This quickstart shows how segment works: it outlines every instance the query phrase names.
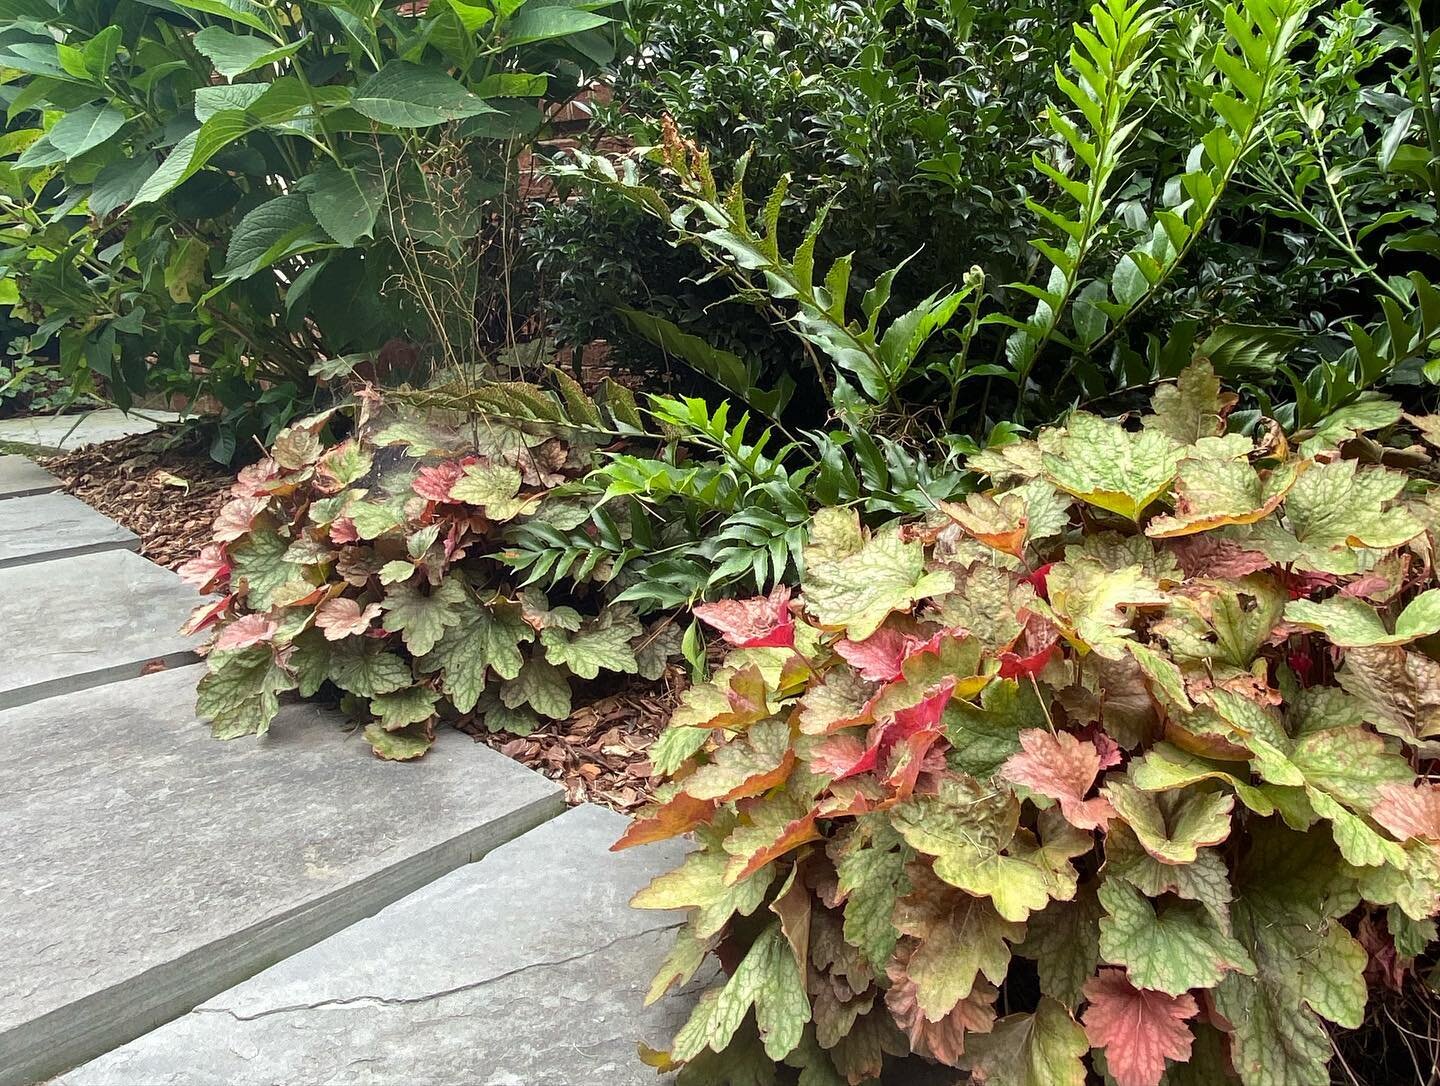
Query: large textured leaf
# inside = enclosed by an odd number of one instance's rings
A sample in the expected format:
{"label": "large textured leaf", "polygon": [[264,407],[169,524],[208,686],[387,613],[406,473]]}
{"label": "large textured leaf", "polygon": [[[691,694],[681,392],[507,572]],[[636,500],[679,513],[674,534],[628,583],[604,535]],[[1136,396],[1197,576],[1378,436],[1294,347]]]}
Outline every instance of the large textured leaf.
{"label": "large textured leaf", "polygon": [[343,689],[353,694],[369,698],[395,691],[412,684],[414,680],[409,664],[399,656],[386,650],[382,642],[370,639],[352,639],[339,643],[331,650],[329,678]]}
{"label": "large textured leaf", "polygon": [[270,645],[259,645],[236,652],[219,652],[211,654],[209,671],[199,682],[196,708],[197,714],[211,722],[213,735],[227,739],[256,734],[264,734],[279,708],[278,694],[295,687],[295,679],[277,663]]}
{"label": "large textured leaf", "polygon": [[804,590],[807,607],[822,627],[845,630],[849,638],[858,642],[871,636],[892,612],[909,610],[917,601],[952,590],[953,578],[944,571],[926,571],[924,548],[917,542],[905,542],[897,527],[878,532],[852,552],[837,557],[821,547],[807,547]]}
{"label": "large textured leaf", "polygon": [[1219,928],[1199,904],[1183,901],[1156,905],[1127,883],[1108,877],[1100,885],[1099,896],[1107,915],[1100,920],[1100,944],[1103,960],[1125,966],[1133,984],[1177,996],[1193,988],[1215,988],[1229,971],[1254,974],[1256,967],[1245,947]]}
{"label": "large textured leaf", "polygon": [[758,937],[722,989],[707,992],[675,1039],[672,1057],[678,1060],[689,1060],[706,1048],[719,1052],[727,1046],[753,1007],[767,1055],[777,1062],[800,1044],[805,1024],[810,1020],[810,1007],[801,970],[778,922],[773,922]]}
{"label": "large textured leaf", "polygon": [[1057,617],[1068,636],[1102,656],[1117,658],[1126,653],[1126,642],[1132,635],[1132,617],[1127,608],[1160,606],[1169,602],[1169,596],[1161,591],[1155,579],[1145,573],[1142,566],[1135,565],[1114,572],[1095,559],[1089,557],[1058,563],[1048,574],[1047,581],[1051,604]]}
{"label": "large textured leaf", "polygon": [[1357,699],[1363,708],[1364,719],[1382,732],[1402,739],[1432,757],[1440,754],[1440,664],[1419,653],[1392,646],[1348,651],[1336,677],[1345,691]]}
{"label": "large textured leaf", "polygon": [[622,673],[634,673],[638,668],[632,642],[643,633],[643,627],[628,611],[612,607],[574,632],[553,628],[542,630],[540,636],[547,657],[552,663],[567,667],[579,678],[594,679],[602,669]]}
{"label": "large textured leaf", "polygon": [[1035,961],[1043,994],[1059,1001],[1073,1011],[1081,1002],[1083,985],[1094,973],[1100,959],[1098,922],[1103,913],[1093,884],[1081,887],[1073,901],[1054,901],[1041,912],[1032,914],[1027,924],[1024,942],[1014,948],[1016,953]]}
{"label": "large textured leaf", "polygon": [[382,125],[398,128],[425,127],[496,111],[437,67],[424,66],[399,59],[391,61],[356,89],[351,105],[360,114]]}
{"label": "large textured leaf", "polygon": [[1218,844],[1229,836],[1234,797],[1224,793],[1183,790],[1156,793],[1145,791],[1122,780],[1112,780],[1104,790],[1118,817],[1126,822],[1147,853],[1164,864],[1190,864],[1196,860],[1201,847]]}
{"label": "large textured leaf", "polygon": [[1175,506],[1173,514],[1153,518],[1145,527],[1146,535],[1158,538],[1184,536],[1228,525],[1253,523],[1273,513],[1299,477],[1307,462],[1289,463],[1260,473],[1246,461],[1204,458],[1188,460],[1181,464],[1175,486]]}
{"label": "large textured leaf", "polygon": [[[219,274],[224,281],[232,282],[250,277],[281,259],[333,245],[329,237],[316,222],[305,196],[299,193],[288,193],[256,206],[237,223],[230,238],[224,266]],[[218,115],[206,125],[212,124],[222,115]]]}
{"label": "large textured leaf", "polygon": [[710,847],[692,851],[678,869],[660,875],[632,898],[632,906],[643,909],[694,909],[692,922],[696,936],[707,938],[720,932],[734,915],[749,916],[760,906],[774,880],[774,868],[767,866],[749,877],[732,884],[726,882],[724,876],[729,857],[717,848]]}
{"label": "large textured leaf", "polygon": [[278,46],[271,40],[252,35],[237,35],[217,26],[206,26],[193,37],[194,46],[208,58],[218,71],[229,80],[248,72],[284,59],[296,53],[308,42],[310,35],[304,35],[291,42]]}
{"label": "large textured leaf", "polygon": [[523,659],[519,646],[534,639],[536,631],[524,622],[517,608],[497,605],[486,605],[472,601],[463,606],[459,623],[448,628],[435,648],[418,662],[424,672],[441,672],[443,687],[457,710],[463,713],[473,710],[485,688],[487,670],[493,670],[501,679],[514,679],[521,671]]}
{"label": "large textured leaf", "polygon": [[829,850],[836,867],[839,892],[844,895],[844,938],[863,952],[877,972],[882,971],[896,945],[899,934],[891,919],[897,900],[909,891],[909,880],[905,872],[911,854],[885,822],[857,824],[849,834],[836,838]]}
{"label": "large textured leaf", "polygon": [[1095,745],[1064,732],[1053,733],[1043,729],[1027,729],[1018,736],[1024,751],[1008,759],[1000,769],[1000,776],[1057,801],[1066,820],[1079,829],[1087,830],[1104,827],[1112,813],[1109,802],[1102,798],[1085,799],[1100,772],[1101,756]]}
{"label": "large textured leaf", "polygon": [[1167,893],[1203,904],[1222,931],[1230,932],[1229,905],[1233,895],[1225,862],[1216,850],[1200,849],[1193,861],[1180,864],[1161,862],[1143,848],[1134,833],[1122,825],[1112,825],[1105,838],[1105,871],[1107,876],[1127,881],[1148,897],[1158,898]]}
{"label": "large textured leaf", "polygon": [[1089,1047],[1084,1031],[1061,1004],[1049,998],[1042,998],[1034,1014],[1015,1014],[999,1020],[989,1034],[977,1034],[967,1039],[967,1051],[961,1061],[970,1071],[974,1082],[986,1086],[1085,1086],[1086,1072],[1082,1057]]}
{"label": "large textured leaf", "polygon": [[1186,367],[1173,385],[1168,383],[1158,386],[1152,398],[1153,414],[1144,417],[1145,428],[1158,430],[1182,445],[1190,445],[1202,439],[1221,436],[1225,430],[1225,416],[1238,400],[1233,394],[1222,392],[1221,383],[1208,359],[1200,358]]}
{"label": "large textured leaf", "polygon": [[1042,432],[1040,440],[1046,477],[1051,483],[1083,501],[1137,522],[1142,512],[1169,489],[1184,451],[1180,445],[1161,430],[1153,429],[1133,433],[1116,423],[1083,413],[1072,414],[1063,429]]}
{"label": "large textured leaf", "polygon": [[105,143],[123,127],[127,118],[121,111],[109,104],[91,103],[69,112],[55,122],[47,134],[50,143],[59,151],[71,159]]}
{"label": "large textured leaf", "polygon": [[428,593],[409,583],[394,584],[385,596],[382,606],[384,611],[383,629],[401,634],[407,648],[417,657],[430,653],[448,628],[459,625],[468,591],[461,578],[450,577]]}

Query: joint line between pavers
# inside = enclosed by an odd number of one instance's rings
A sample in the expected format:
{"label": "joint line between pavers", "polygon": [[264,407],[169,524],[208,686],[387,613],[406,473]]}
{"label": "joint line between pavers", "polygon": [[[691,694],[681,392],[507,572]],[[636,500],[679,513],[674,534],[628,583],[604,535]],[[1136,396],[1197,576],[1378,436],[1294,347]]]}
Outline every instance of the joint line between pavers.
{"label": "joint line between pavers", "polygon": [[87,544],[0,560],[0,570],[12,569],[20,567],[73,558],[110,551],[121,550],[139,554],[141,540],[137,538]]}

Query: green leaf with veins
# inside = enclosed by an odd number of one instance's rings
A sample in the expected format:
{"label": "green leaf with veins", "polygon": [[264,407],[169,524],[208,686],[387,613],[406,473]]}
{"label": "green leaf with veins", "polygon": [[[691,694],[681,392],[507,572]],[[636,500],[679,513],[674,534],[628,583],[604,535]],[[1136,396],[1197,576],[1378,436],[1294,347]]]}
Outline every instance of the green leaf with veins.
{"label": "green leaf with veins", "polygon": [[256,645],[242,650],[213,652],[209,658],[210,669],[198,684],[196,710],[198,715],[210,721],[212,733],[216,738],[228,739],[265,733],[279,709],[278,695],[295,687],[295,679],[277,663],[270,645]]}
{"label": "green leaf with veins", "polygon": [[749,916],[760,906],[773,882],[775,874],[774,865],[766,865],[754,874],[731,884],[725,883],[725,870],[730,857],[717,847],[706,847],[689,853],[679,868],[659,875],[633,897],[630,904],[638,909],[693,909],[691,920],[695,934],[701,938],[708,938],[721,932],[734,916]]}
{"label": "green leaf with veins", "polygon": [[387,760],[407,761],[422,757],[433,744],[433,738],[421,729],[414,727],[393,731],[388,730],[378,724],[369,724],[363,734],[377,756]]}
{"label": "green leaf with veins", "polygon": [[1039,438],[1046,480],[1089,504],[1137,521],[1146,508],[1168,491],[1185,449],[1166,433],[1156,429],[1128,432],[1122,425],[1079,411],[1068,418],[1065,427],[1041,432]]}
{"label": "green leaf with veins", "polygon": [[1156,859],[1167,864],[1187,864],[1195,861],[1201,847],[1218,844],[1229,836],[1234,799],[1231,795],[1214,792],[1177,790],[1157,793],[1143,790],[1123,779],[1109,781],[1101,793],[1109,799],[1117,814],[1129,827],[1145,850]]}
{"label": "green leaf with veins", "polygon": [[808,609],[822,627],[845,630],[851,641],[862,641],[874,633],[892,612],[909,610],[917,601],[953,590],[954,578],[946,571],[926,571],[925,549],[920,543],[904,541],[897,526],[880,530],[855,552],[836,559],[823,548],[812,545],[805,550],[804,598]]}
{"label": "green leaf with veins", "polygon": [[1035,961],[1042,993],[1062,1003],[1073,1011],[1080,1005],[1084,982],[1093,976],[1100,959],[1098,922],[1103,914],[1094,885],[1080,887],[1073,901],[1054,901],[1029,918],[1024,941],[1014,948],[1015,953]]}
{"label": "green leaf with veins", "polygon": [[231,575],[232,583],[245,585],[245,597],[248,609],[258,613],[269,611],[274,596],[289,582],[304,580],[305,567],[283,560],[290,544],[271,528],[252,531],[248,536],[230,546],[229,553],[233,568]]}
{"label": "green leaf with veins", "polygon": [[835,838],[828,849],[836,868],[839,892],[845,896],[843,930],[846,941],[860,949],[877,973],[882,973],[895,947],[899,934],[892,921],[895,903],[911,889],[905,868],[913,854],[888,824],[877,816],[856,823],[850,831]]}
{"label": "green leaf with veins", "polygon": [[1284,617],[1289,623],[1320,631],[1335,645],[1346,648],[1403,645],[1440,632],[1440,589],[1431,589],[1419,595],[1406,606],[1396,620],[1393,634],[1387,631],[1379,613],[1370,604],[1350,596],[1334,596],[1322,601],[1294,600],[1285,608]]}
{"label": "green leaf with veins", "polygon": [[501,679],[513,679],[519,674],[524,662],[519,646],[534,639],[535,631],[524,622],[516,608],[500,604],[487,605],[469,599],[462,609],[460,621],[447,629],[433,650],[418,661],[420,669],[427,673],[441,672],[443,686],[458,711],[464,713],[473,710],[485,686],[487,670],[493,669]]}
{"label": "green leaf with veins", "polygon": [[407,583],[392,585],[381,604],[385,612],[382,622],[384,630],[400,633],[407,648],[418,658],[431,652],[447,630],[460,622],[468,592],[462,580],[451,576],[427,593],[417,586]]}
{"label": "green leaf with veins", "polygon": [[1186,901],[1164,903],[1157,906],[1128,883],[1109,877],[1100,884],[1099,897],[1107,915],[1100,920],[1100,947],[1103,960],[1126,967],[1132,984],[1177,996],[1193,988],[1214,988],[1230,972],[1253,974],[1256,967],[1245,947],[1221,929],[1198,903]]}
{"label": "green leaf with veins", "polygon": [[638,666],[632,643],[644,629],[628,610],[612,606],[574,632],[555,627],[541,630],[540,637],[547,659],[552,663],[568,667],[573,674],[582,679],[595,679],[602,669],[622,673],[636,673]]}
{"label": "green leaf with veins", "polygon": [[1229,905],[1233,895],[1225,862],[1217,850],[1201,849],[1193,861],[1180,864],[1162,862],[1145,850],[1133,832],[1124,824],[1112,823],[1105,836],[1104,869],[1107,876],[1124,880],[1152,899],[1167,893],[1202,904],[1223,932],[1230,934]]}
{"label": "green leaf with veins", "polygon": [[942,719],[951,750],[947,751],[947,762],[952,768],[980,779],[991,778],[1003,763],[1021,750],[1018,733],[1044,719],[1044,711],[1034,686],[1012,679],[995,679],[981,693],[979,707],[960,699],[954,699],[947,706]]}
{"label": "green leaf with veins", "polygon": [[990,1032],[967,1035],[961,1064],[972,1072],[975,1081],[990,1086],[1085,1086],[1086,1072],[1082,1058],[1090,1046],[1082,1028],[1062,1005],[1053,999],[1042,998],[1033,1014],[1014,1014],[998,1020]]}
{"label": "green leaf with veins", "polygon": [[385,731],[395,731],[409,725],[423,723],[433,718],[439,697],[438,693],[424,686],[412,686],[376,696],[370,700],[370,708]]}
{"label": "green leaf with veins", "polygon": [[528,703],[540,716],[556,720],[564,720],[570,716],[572,703],[569,681],[561,670],[537,654],[533,654],[524,664],[516,678],[502,682],[499,692],[500,701],[511,709]]}
{"label": "green leaf with veins", "polygon": [[383,642],[369,638],[349,638],[334,645],[331,654],[329,675],[332,682],[351,693],[367,698],[392,692],[411,685],[415,681],[410,665],[398,655],[385,650]]}

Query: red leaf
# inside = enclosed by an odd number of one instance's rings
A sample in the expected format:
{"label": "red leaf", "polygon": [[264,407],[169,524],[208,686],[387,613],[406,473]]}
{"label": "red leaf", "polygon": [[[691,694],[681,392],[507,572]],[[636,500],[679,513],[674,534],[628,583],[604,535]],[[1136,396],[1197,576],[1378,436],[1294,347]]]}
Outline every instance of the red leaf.
{"label": "red leaf", "polygon": [[1045,668],[1056,653],[1060,634],[1054,625],[1039,615],[1026,614],[1024,628],[1011,650],[1000,653],[1000,676],[1007,679],[1028,678],[1036,676]]}
{"label": "red leaf", "polygon": [[178,567],[177,572],[184,581],[203,593],[207,593],[221,584],[227,582],[232,566],[222,543],[211,543],[204,546],[197,555]]}
{"label": "red leaf", "polygon": [[1114,812],[1109,802],[1101,797],[1085,800],[1100,771],[1101,755],[1094,745],[1065,732],[1053,733],[1039,728],[1020,731],[1019,738],[1024,751],[1009,758],[1000,768],[1000,776],[1059,802],[1062,814],[1073,826],[1087,830],[1105,826]]}
{"label": "red leaf", "polygon": [[719,631],[727,643],[736,648],[781,647],[788,648],[794,646],[794,619],[789,610],[791,591],[788,585],[779,585],[769,595],[743,600],[723,600],[693,607],[694,616]]}
{"label": "red leaf", "polygon": [[477,457],[468,457],[463,460],[449,461],[421,468],[412,482],[412,490],[421,497],[433,502],[450,502],[449,492],[463,474],[465,466],[479,461]]}
{"label": "red leaf", "polygon": [[182,627],[180,633],[190,635],[200,632],[216,622],[236,598],[234,595],[228,595],[217,601],[208,601],[195,608],[186,622]]}
{"label": "red leaf", "polygon": [[836,653],[859,672],[862,678],[876,682],[890,682],[900,677],[902,664],[907,652],[914,645],[914,639],[892,628],[882,628],[860,643],[845,638],[837,642],[834,647]]}
{"label": "red leaf", "polygon": [[[891,721],[874,725],[870,730],[868,742],[862,753],[848,767],[836,766],[844,771],[834,774],[837,780],[873,770],[879,765],[888,763],[892,750],[899,744],[922,732],[933,731],[939,734],[938,724],[955,688],[955,680],[951,679],[941,684],[918,704],[897,712]],[[859,746],[856,742],[853,749]]]}
{"label": "red leaf", "polygon": [[1171,544],[1171,549],[1184,572],[1191,577],[1235,580],[1269,568],[1273,563],[1268,557],[1256,551],[1248,550],[1240,543],[1214,534],[1205,534],[1180,538]]}
{"label": "red leaf", "polygon": [[716,807],[716,802],[700,800],[681,792],[668,801],[651,805],[641,810],[624,834],[611,847],[611,851],[619,851],[633,846],[666,840],[684,834],[709,819]]}
{"label": "red leaf", "polygon": [[1134,987],[1121,969],[1106,968],[1084,984],[1082,991],[1091,1004],[1081,1018],[1091,1046],[1104,1049],[1108,1071],[1119,1086],[1158,1086],[1164,1074],[1167,1060],[1188,1061],[1194,1037],[1185,1022],[1199,1013],[1195,998],[1188,993],[1176,996]]}
{"label": "red leaf", "polygon": [[1048,601],[1048,586],[1047,577],[1055,563],[1051,562],[1039,567],[1025,577],[1021,578],[1021,582],[1031,585],[1040,598]]}
{"label": "red leaf", "polygon": [[254,498],[268,495],[271,489],[270,485],[281,476],[282,470],[277,462],[267,457],[242,469],[231,489],[231,493],[236,496]]}
{"label": "red leaf", "polygon": [[357,543],[361,540],[352,520],[346,516],[338,517],[330,526],[329,533],[332,543],[341,544]]}

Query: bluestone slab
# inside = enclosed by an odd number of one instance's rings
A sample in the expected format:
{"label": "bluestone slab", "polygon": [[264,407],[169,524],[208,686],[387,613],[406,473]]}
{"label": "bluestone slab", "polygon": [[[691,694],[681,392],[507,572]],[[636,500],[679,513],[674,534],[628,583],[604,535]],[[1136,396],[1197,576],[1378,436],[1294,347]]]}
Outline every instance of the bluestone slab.
{"label": "bluestone slab", "polygon": [[45,415],[0,421],[0,442],[9,442],[59,451],[68,451],[124,437],[153,432],[161,425],[175,423],[183,417],[175,412],[143,409],[127,414],[116,408],[103,408],[80,414],[55,416]]}
{"label": "bluestone slab", "polygon": [[18,455],[0,455],[0,500],[24,497],[60,490],[61,482],[44,469],[26,457]]}
{"label": "bluestone slab", "polygon": [[[428,756],[414,765],[382,762],[330,712],[308,704],[287,706],[264,739],[214,740],[190,709],[201,668],[189,666],[0,713],[0,735],[9,736],[9,755],[0,762],[0,1060],[0,1082],[6,1086],[41,1079],[122,1044],[552,817],[564,807],[560,786],[458,733],[446,731]],[[409,936],[444,940],[443,923]]]}
{"label": "bluestone slab", "polygon": [[139,540],[136,535],[69,494],[51,493],[9,500],[0,505],[0,569],[108,550],[139,550]]}
{"label": "bluestone slab", "polygon": [[0,570],[0,633],[7,647],[0,669],[0,710],[139,674],[149,668],[193,662],[195,640],[177,632],[201,598],[174,574],[128,551],[109,551]]}
{"label": "bluestone slab", "polygon": [[684,847],[675,843],[612,854],[606,850],[627,825],[624,817],[589,805],[571,811],[378,913],[210,1000],[183,1017],[66,1075],[55,1086],[255,1086],[333,1084],[379,1086],[657,1086],[656,1073],[637,1060],[636,1041],[665,1044],[689,1010],[686,996],[668,998],[645,1011],[642,996],[672,941],[677,915],[631,910],[626,900],[652,876],[679,863]]}

